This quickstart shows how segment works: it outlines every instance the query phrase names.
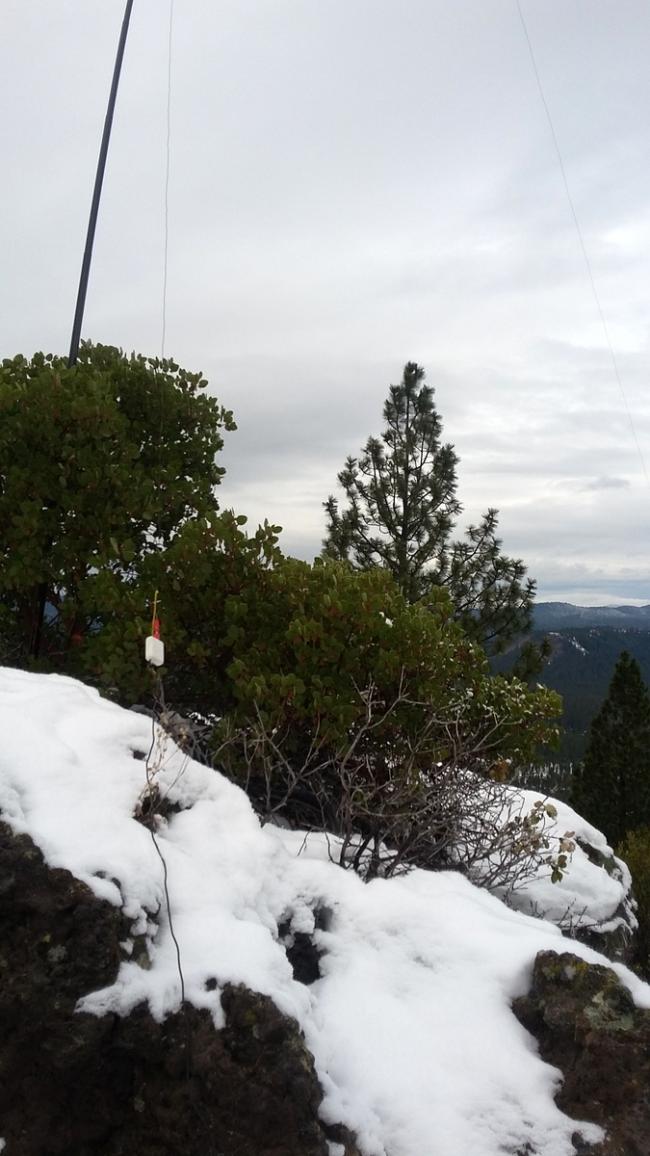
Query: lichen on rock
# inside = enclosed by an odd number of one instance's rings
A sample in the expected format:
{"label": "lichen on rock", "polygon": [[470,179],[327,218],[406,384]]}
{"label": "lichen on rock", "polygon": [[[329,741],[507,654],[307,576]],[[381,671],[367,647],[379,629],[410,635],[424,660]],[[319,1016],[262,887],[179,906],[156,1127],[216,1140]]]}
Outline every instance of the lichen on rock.
{"label": "lichen on rock", "polygon": [[576,1134],[574,1141],[576,1153],[589,1153],[595,1156],[646,1156],[650,1151],[650,1011],[638,1008],[614,971],[602,965],[590,963],[572,954],[543,951],[536,956],[530,992],[514,1002],[513,1008],[520,1021],[537,1038],[542,1058],[560,1069],[564,1079],[555,1101],[562,1110],[577,1120],[587,1120],[604,1128],[607,1136],[599,1145],[588,1145]]}

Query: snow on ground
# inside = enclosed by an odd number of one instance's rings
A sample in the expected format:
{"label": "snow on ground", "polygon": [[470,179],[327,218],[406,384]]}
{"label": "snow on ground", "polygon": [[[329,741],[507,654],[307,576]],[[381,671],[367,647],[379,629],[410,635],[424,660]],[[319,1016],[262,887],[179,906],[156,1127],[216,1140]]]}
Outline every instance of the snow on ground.
{"label": "snow on ground", "polygon": [[[174,929],[179,942],[188,1001],[211,1010],[217,1027],[223,1023],[218,990],[207,990],[207,980],[241,982],[272,997],[281,1010],[299,1019],[325,1091],[322,1114],[329,1122],[344,1122],[357,1133],[364,1156],[505,1156],[529,1146],[534,1156],[570,1156],[575,1126],[552,1102],[560,1074],[539,1059],[535,1043],[511,1013],[510,1000],[527,990],[534,958],[539,949],[571,950],[592,961],[607,962],[589,948],[563,940],[556,926],[513,910],[455,873],[414,871],[405,877],[366,883],[328,861],[327,839],[260,826],[244,794],[220,775],[185,758],[159,731],[151,760],[159,790],[182,809],[158,827],[158,841],[167,866]],[[0,811],[15,831],[29,833],[52,866],[67,868],[100,896],[123,906],[137,933],[150,937],[151,969],[126,960],[113,987],[86,995],[79,1008],[100,1015],[110,1010],[123,1014],[145,999],[156,1018],[180,1007],[180,983],[164,898],[162,866],[148,829],[132,817],[146,784],[146,757],[152,742],[151,720],[116,707],[74,680],[0,669]],[[322,978],[309,988],[295,981],[278,933],[278,924],[290,917],[294,931],[312,931],[317,909],[327,929],[313,932],[322,951]],[[650,989],[622,966],[615,967],[641,1007],[650,1007]],[[584,1124],[584,1137],[596,1140],[600,1130]]]}

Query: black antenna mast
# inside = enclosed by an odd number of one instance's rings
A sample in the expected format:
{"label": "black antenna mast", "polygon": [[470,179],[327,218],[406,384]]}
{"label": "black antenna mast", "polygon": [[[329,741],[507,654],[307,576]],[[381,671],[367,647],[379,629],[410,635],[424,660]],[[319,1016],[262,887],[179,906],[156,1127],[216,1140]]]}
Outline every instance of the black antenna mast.
{"label": "black antenna mast", "polygon": [[96,225],[116,100],[133,1],[127,0],[120,34],[96,172],[93,194],[79,285],[68,361],[70,366],[76,365],[80,340]]}

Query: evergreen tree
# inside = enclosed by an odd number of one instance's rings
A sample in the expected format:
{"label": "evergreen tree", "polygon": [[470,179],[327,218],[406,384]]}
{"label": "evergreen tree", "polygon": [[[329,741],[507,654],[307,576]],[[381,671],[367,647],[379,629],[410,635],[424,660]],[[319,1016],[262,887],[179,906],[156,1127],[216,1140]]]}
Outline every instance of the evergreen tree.
{"label": "evergreen tree", "polygon": [[433,400],[433,389],[424,384],[425,370],[414,362],[406,364],[401,385],[391,386],[383,411],[386,427],[380,438],[370,438],[360,458],[349,457],[338,478],[349,502],[343,511],[333,495],[324,504],[327,516],[327,532],[323,552],[326,557],[348,560],[358,570],[378,566],[388,568],[409,601],[425,600],[434,585],[448,587],[457,617],[471,636],[495,649],[529,628],[535,583],[526,579],[524,563],[503,555],[497,534],[498,512],[490,508],[477,526],[470,526],[463,541],[452,541],[451,537],[461,506],[457,498],[456,455],[452,445],[442,443],[442,422]]}
{"label": "evergreen tree", "polygon": [[637,661],[624,651],[617,663],[607,696],[600,711],[592,722],[585,759],[575,774],[571,802],[590,821],[605,833],[611,843],[616,845],[628,832],[650,824],[650,698]]}

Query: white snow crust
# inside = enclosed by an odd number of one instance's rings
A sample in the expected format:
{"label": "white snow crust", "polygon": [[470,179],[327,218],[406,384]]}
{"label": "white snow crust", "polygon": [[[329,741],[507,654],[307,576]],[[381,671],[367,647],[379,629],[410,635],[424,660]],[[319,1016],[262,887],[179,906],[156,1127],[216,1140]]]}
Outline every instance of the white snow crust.
{"label": "white snow crust", "polygon": [[[507,901],[527,913],[538,915],[564,927],[582,927],[601,933],[612,932],[623,926],[634,929],[637,924],[631,901],[631,876],[626,864],[615,856],[604,835],[584,819],[566,803],[531,790],[520,790],[522,810],[527,814],[538,801],[550,801],[557,815],[545,822],[544,831],[554,850],[561,836],[568,834],[576,844],[568,869],[557,884],[549,883],[548,870],[526,881]],[[611,873],[590,858],[585,847],[598,853],[611,864]]]}
{"label": "white snow crust", "polygon": [[[327,839],[260,825],[244,793],[219,774],[186,758],[158,729],[152,759],[160,792],[182,809],[158,825],[157,838],[166,863],[173,924],[180,948],[187,1000],[210,1011],[217,1029],[223,1024],[219,990],[207,990],[206,981],[239,982],[270,996],[282,1011],[298,1018],[325,1091],[321,1112],[325,1121],[344,1123],[356,1132],[364,1156],[504,1156],[527,1147],[534,1156],[571,1156],[576,1122],[563,1115],[552,1101],[560,1073],[541,1061],[534,1042],[510,1011],[511,999],[527,991],[535,955],[540,949],[569,950],[593,962],[610,962],[578,942],[564,940],[556,925],[510,909],[457,874],[420,872],[367,884],[329,861]],[[2,669],[0,673],[0,812],[15,831],[30,834],[51,866],[68,869],[102,898],[123,907],[135,934],[148,936],[151,967],[144,970],[134,959],[123,962],[114,986],[84,996],[79,1009],[99,1015],[112,1011],[124,1015],[144,1000],[159,1019],[180,1006],[180,981],[164,895],[162,866],[148,829],[132,817],[146,784],[144,761],[152,742],[152,721],[101,699],[97,693],[70,679]],[[290,918],[294,931],[312,931],[318,909],[328,929],[313,932],[321,951],[321,978],[308,987],[294,980],[277,925]],[[620,965],[613,965],[641,1007],[650,1007],[650,988]],[[581,873],[581,897],[597,903],[594,880]],[[602,1135],[597,1127],[583,1123],[578,1129],[592,1142]]]}

